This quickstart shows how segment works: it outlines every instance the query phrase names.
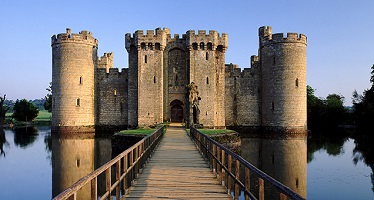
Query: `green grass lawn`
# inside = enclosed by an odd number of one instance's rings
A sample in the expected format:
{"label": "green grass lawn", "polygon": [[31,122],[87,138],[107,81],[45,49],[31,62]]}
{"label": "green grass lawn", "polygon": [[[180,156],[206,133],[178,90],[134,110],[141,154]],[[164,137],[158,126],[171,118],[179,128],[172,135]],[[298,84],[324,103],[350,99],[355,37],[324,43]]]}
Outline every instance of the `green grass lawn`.
{"label": "green grass lawn", "polygon": [[[220,134],[235,133],[235,131],[228,129],[198,129],[200,132],[206,135],[216,135]],[[187,132],[190,133],[190,129],[186,129]]]}
{"label": "green grass lawn", "polygon": [[47,121],[51,121],[51,115],[53,115],[46,110],[42,110],[41,112],[40,110],[38,116],[33,120],[36,121],[43,121],[43,122]]}
{"label": "green grass lawn", "polygon": [[214,135],[221,134],[234,133],[235,131],[227,129],[198,129],[200,132],[206,135]]}
{"label": "green grass lawn", "polygon": [[136,129],[132,130],[123,130],[118,133],[120,134],[135,135],[148,135],[154,132],[157,129]]}

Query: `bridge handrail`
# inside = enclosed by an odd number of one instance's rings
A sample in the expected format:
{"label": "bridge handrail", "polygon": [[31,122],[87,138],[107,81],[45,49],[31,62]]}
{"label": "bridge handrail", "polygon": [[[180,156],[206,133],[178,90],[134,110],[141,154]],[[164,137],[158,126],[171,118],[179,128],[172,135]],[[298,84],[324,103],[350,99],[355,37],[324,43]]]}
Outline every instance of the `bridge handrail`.
{"label": "bridge handrail", "polygon": [[[147,161],[151,156],[155,148],[159,142],[163,135],[164,127],[162,126],[154,131],[152,134],[147,136],[135,144],[131,147],[124,151],[114,158],[99,168],[83,177],[71,186],[58,195],[52,200],[77,199],[77,192],[88,183],[91,182],[91,199],[98,199],[97,188],[97,177],[105,172],[106,184],[106,192],[99,199],[105,199],[110,198],[110,194],[116,189],[116,199],[120,199],[121,183],[126,194],[128,188],[133,184],[133,180],[136,179],[139,173],[140,169],[144,168]],[[111,177],[111,169],[115,164],[116,180],[113,184],[112,182]]]}
{"label": "bridge handrail", "polygon": [[[281,200],[289,198],[295,200],[303,200],[305,199],[293,191],[288,187],[279,182],[254,166],[240,156],[234,153],[228,149],[193,127],[190,127],[190,136],[193,140],[197,146],[199,150],[208,161],[211,166],[213,171],[219,178],[223,186],[227,188],[229,194],[231,194],[231,187],[233,182],[235,184],[234,193],[234,198],[238,199],[240,194],[240,190],[244,192],[245,199],[257,199],[250,191],[250,171],[258,176],[259,190],[258,199],[264,200],[264,180],[278,190]],[[244,171],[244,177],[245,183],[240,182],[240,178],[243,174],[240,174],[240,165],[244,166]],[[233,158],[235,162],[235,172],[232,168],[232,164],[228,165],[228,163],[233,163]]]}

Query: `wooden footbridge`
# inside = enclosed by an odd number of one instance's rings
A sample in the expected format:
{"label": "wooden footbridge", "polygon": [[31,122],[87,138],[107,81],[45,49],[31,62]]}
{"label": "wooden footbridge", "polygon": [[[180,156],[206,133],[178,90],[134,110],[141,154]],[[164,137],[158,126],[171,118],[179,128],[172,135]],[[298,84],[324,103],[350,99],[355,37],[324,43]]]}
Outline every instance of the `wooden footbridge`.
{"label": "wooden footbridge", "polygon": [[[175,199],[265,199],[265,188],[271,187],[276,189],[279,199],[303,199],[303,198],[253,166],[243,159],[193,128],[189,136],[182,126],[169,126],[165,134],[164,128],[159,128],[151,135],[145,138],[98,169],[82,178],[77,182],[53,199],[99,199],[110,199],[114,197],[118,199],[158,199],[162,198]],[[98,176],[105,174],[105,194],[98,194]],[[89,197],[80,197],[80,190],[89,188]],[[255,175],[250,178],[250,174]]]}

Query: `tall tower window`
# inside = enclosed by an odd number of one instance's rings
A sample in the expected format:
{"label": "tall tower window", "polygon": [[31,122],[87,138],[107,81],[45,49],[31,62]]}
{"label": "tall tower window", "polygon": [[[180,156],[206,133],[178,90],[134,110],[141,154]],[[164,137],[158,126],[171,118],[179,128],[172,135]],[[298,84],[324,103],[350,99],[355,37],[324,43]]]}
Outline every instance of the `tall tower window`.
{"label": "tall tower window", "polygon": [[197,50],[198,48],[198,47],[197,43],[194,43],[192,44],[193,50]]}
{"label": "tall tower window", "polygon": [[207,43],[207,50],[212,50],[212,43],[208,42],[210,43]]}
{"label": "tall tower window", "polygon": [[82,85],[83,83],[83,79],[81,75],[79,79],[79,84]]}
{"label": "tall tower window", "polygon": [[271,110],[274,111],[274,102],[272,102],[271,105]]}
{"label": "tall tower window", "polygon": [[204,43],[202,41],[200,44],[200,49],[203,50],[204,50]]}
{"label": "tall tower window", "polygon": [[273,65],[276,65],[276,59],[274,55],[272,59],[273,59]]}
{"label": "tall tower window", "polygon": [[148,43],[148,48],[149,50],[153,50],[153,46],[152,43]]}
{"label": "tall tower window", "polygon": [[147,55],[145,55],[144,59],[144,63],[147,63]]}
{"label": "tall tower window", "polygon": [[79,108],[80,104],[80,98],[77,98],[76,101],[76,106],[78,106]]}
{"label": "tall tower window", "polygon": [[117,94],[117,92],[115,88],[113,92],[114,96],[118,95]]}
{"label": "tall tower window", "polygon": [[155,43],[155,50],[160,50],[160,43]]}
{"label": "tall tower window", "polygon": [[173,85],[178,86],[178,75],[176,73],[175,78],[175,84]]}
{"label": "tall tower window", "polygon": [[299,81],[297,77],[295,81],[295,86],[298,87],[299,87]]}
{"label": "tall tower window", "polygon": [[146,50],[146,44],[145,43],[141,43],[141,48],[142,50]]}
{"label": "tall tower window", "polygon": [[209,84],[209,79],[210,78],[206,77],[206,84]]}
{"label": "tall tower window", "polygon": [[209,55],[207,51],[206,53],[206,60],[210,59],[209,58]]}
{"label": "tall tower window", "polygon": [[153,82],[156,83],[156,77],[154,75],[153,80]]}

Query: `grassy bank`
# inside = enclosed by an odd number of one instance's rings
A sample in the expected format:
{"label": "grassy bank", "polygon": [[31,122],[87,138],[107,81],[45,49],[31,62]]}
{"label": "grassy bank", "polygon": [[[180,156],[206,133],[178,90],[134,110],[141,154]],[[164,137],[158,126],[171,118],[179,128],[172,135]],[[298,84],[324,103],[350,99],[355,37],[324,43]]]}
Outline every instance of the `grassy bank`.
{"label": "grassy bank", "polygon": [[118,134],[131,135],[148,135],[154,132],[157,129],[153,129],[149,128],[150,129],[138,128],[140,129],[127,130],[123,130],[119,132],[118,133]]}

